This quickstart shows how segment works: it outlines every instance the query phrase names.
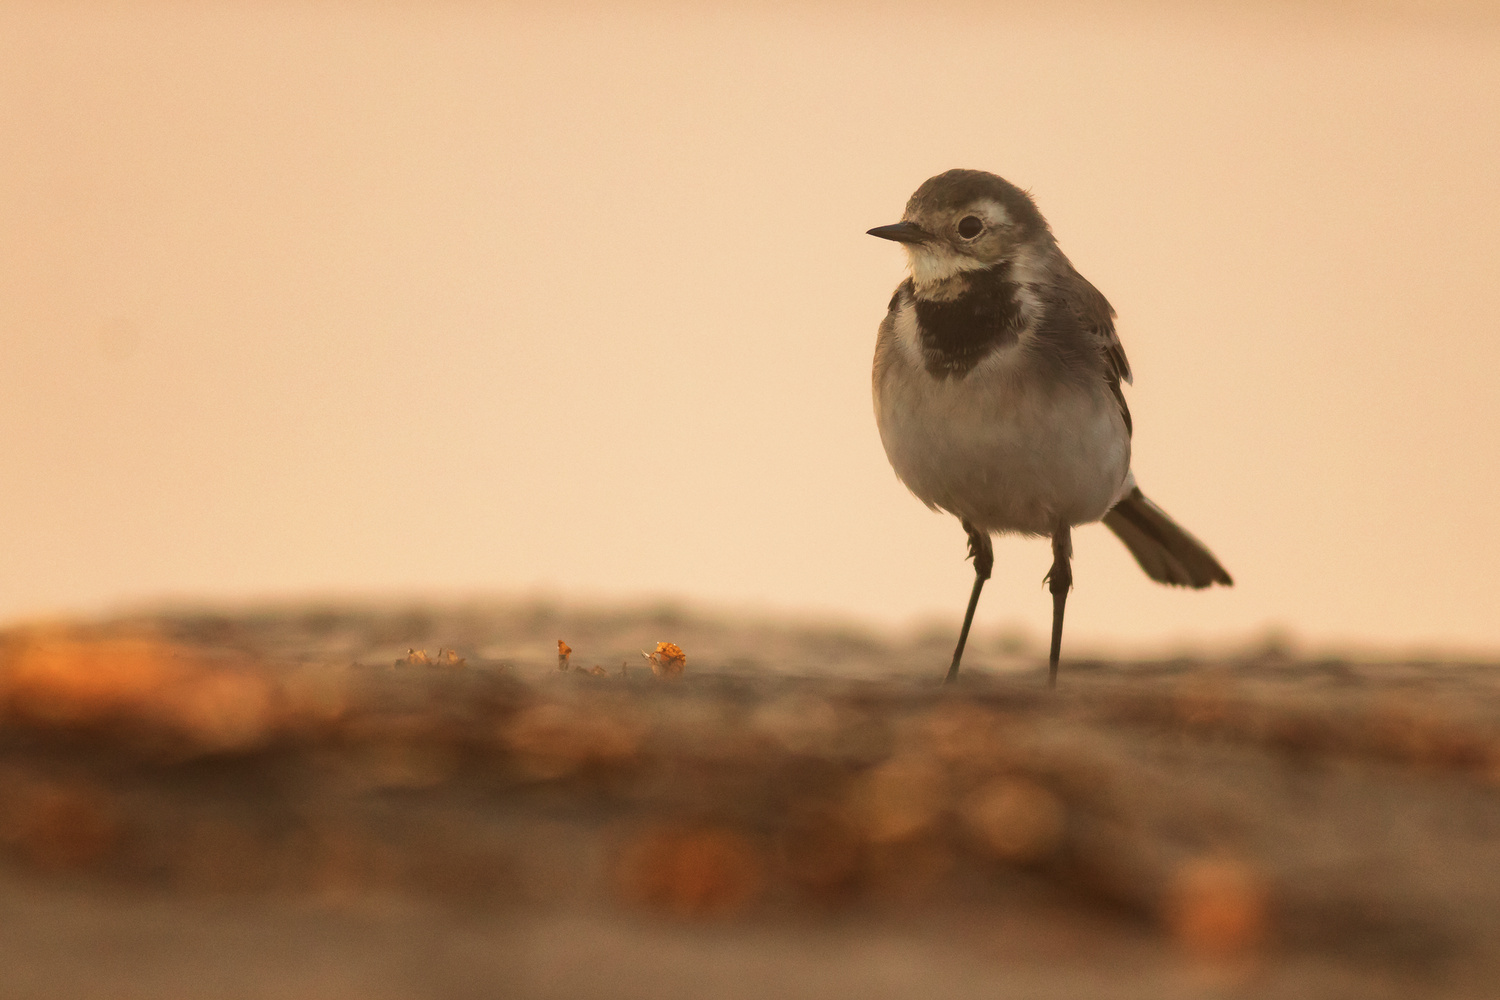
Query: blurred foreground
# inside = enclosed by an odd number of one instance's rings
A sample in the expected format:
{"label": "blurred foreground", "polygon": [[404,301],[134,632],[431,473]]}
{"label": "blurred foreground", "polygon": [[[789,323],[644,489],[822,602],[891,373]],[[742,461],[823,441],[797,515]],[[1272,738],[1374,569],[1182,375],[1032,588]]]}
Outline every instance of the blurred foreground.
{"label": "blurred foreground", "polygon": [[[1303,663],[1273,651],[1215,662],[1066,662],[1057,693],[1043,689],[1043,665],[1015,643],[977,641],[957,689],[939,688],[950,637],[902,645],[847,631],[710,620],[676,612],[596,613],[517,605],[398,611],[317,609],[238,615],[182,614],[0,634],[0,995],[7,997],[827,997],[831,996],[1316,997],[1494,996],[1500,980],[1500,673],[1494,665]],[[658,676],[640,655],[667,640],[687,652],[680,676]],[[561,671],[557,639],[573,649]]]}

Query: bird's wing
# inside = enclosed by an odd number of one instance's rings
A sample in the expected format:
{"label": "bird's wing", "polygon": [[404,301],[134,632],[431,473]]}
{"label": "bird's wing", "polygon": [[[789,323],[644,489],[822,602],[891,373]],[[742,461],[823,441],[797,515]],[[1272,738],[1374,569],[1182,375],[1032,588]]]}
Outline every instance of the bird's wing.
{"label": "bird's wing", "polygon": [[1106,363],[1105,376],[1110,389],[1117,400],[1128,432],[1132,430],[1132,421],[1122,390],[1122,383],[1133,383],[1133,376],[1121,342],[1114,326],[1115,313],[1105,296],[1068,264],[1071,280],[1066,283],[1065,304],[1073,319],[1088,341],[1100,351]]}

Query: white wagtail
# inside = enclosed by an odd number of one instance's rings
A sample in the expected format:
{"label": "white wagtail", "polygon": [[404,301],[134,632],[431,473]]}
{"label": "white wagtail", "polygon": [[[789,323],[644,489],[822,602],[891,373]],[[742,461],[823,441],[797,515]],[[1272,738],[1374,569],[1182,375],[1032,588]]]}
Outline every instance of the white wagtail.
{"label": "white wagtail", "polygon": [[898,286],[879,329],[873,372],[874,405],[881,439],[896,474],[924,504],[957,515],[966,531],[976,577],[946,681],[955,679],[982,587],[994,566],[990,534],[1010,532],[1052,538],[1053,564],[1046,578],[1053,598],[1049,683],[1056,684],[1065,601],[1071,585],[1071,527],[1101,520],[1123,541],[1149,577],[1161,583],[1201,588],[1233,581],[1208,549],[1141,493],[1130,469],[1132,422],[1120,384],[1133,380],[1107,301],[1069,262],[1028,194],[995,174],[957,168],[931,178],[911,196],[901,222],[872,229],[869,234],[903,243],[912,275]]}

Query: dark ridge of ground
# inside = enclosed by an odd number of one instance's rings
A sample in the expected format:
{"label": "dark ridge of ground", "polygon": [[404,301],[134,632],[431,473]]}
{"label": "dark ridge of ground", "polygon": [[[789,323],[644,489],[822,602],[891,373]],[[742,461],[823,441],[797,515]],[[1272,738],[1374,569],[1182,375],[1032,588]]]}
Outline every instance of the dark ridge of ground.
{"label": "dark ridge of ground", "polygon": [[[1500,979],[1500,672],[1494,664],[1305,662],[1272,648],[1223,661],[1066,662],[1058,691],[1043,688],[1044,665],[1015,640],[978,641],[958,686],[939,687],[948,638],[896,642],[846,629],[716,619],[669,609],[608,612],[521,604],[417,609],[287,608],[251,613],[175,613],[0,633],[0,996],[597,997],[1063,996],[1074,997],[1494,997]],[[673,677],[671,651],[646,659],[663,641],[683,648],[687,668]],[[573,650],[561,670],[557,639]]]}

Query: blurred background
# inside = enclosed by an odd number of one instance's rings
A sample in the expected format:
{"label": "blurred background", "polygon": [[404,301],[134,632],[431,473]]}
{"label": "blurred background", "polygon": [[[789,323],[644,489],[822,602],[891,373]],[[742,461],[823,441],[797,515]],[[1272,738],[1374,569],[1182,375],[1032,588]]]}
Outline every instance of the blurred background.
{"label": "blurred background", "polygon": [[[1500,518],[1500,397],[1491,380],[1500,360],[1500,7],[1458,2],[819,3],[12,3],[0,7],[0,993],[7,997],[490,997],[794,997],[1491,998],[1500,975]],[[1147,493],[1209,543],[1236,577],[1234,589],[1191,594],[1152,585],[1103,527],[1079,531],[1063,685],[1041,687],[1045,542],[1004,540],[959,686],[937,688],[972,578],[959,525],[914,501],[889,470],[870,413],[870,354],[903,254],[864,231],[896,220],[917,184],[951,166],[987,168],[1031,189],[1074,264],[1112,300],[1134,369],[1135,469]]]}
{"label": "blurred background", "polygon": [[[992,170],[1031,190],[1076,266],[1112,300],[1134,369],[1135,468],[1145,491],[1210,544],[1237,578],[1234,590],[1186,594],[1151,585],[1102,527],[1079,532],[1069,637],[1083,648],[1207,648],[1279,627],[1326,647],[1455,653],[1500,649],[1499,394],[1495,389],[1500,245],[1500,15],[1483,3],[793,5],[352,3],[91,4],[8,2],[0,11],[0,465],[0,620],[100,611],[164,600],[228,601],[337,596],[540,594],[606,602],[667,599],[885,624],[957,621],[971,581],[960,528],[907,495],[886,464],[870,412],[868,373],[875,328],[904,267],[900,251],[863,233],[896,218],[920,181],[954,165]],[[1003,542],[978,626],[1044,633],[1044,543]]]}

